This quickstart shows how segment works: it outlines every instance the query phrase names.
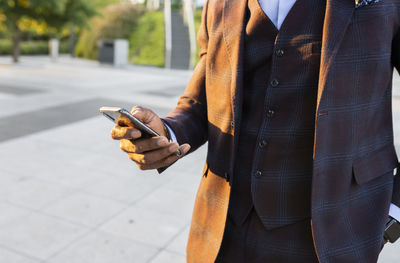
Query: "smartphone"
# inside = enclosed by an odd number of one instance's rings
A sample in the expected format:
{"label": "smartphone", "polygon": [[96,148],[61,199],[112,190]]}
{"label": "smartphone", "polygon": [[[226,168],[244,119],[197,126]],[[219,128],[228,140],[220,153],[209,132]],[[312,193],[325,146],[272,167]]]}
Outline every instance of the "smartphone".
{"label": "smartphone", "polygon": [[117,123],[117,121],[120,115],[124,116],[130,120],[134,127],[142,132],[142,137],[159,137],[160,135],[133,115],[128,111],[126,109],[118,107],[101,107],[99,111],[106,117],[115,123]]}

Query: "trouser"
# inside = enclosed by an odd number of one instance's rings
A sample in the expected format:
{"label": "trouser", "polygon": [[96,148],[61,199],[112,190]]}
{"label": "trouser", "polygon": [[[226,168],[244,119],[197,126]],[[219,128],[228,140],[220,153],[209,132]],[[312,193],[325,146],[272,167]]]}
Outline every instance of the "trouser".
{"label": "trouser", "polygon": [[242,225],[236,227],[228,215],[220,250],[215,263],[301,263],[309,263],[318,262],[313,243],[310,219],[303,220],[293,224],[271,230],[266,230],[259,218],[257,214],[253,208],[246,220]]}

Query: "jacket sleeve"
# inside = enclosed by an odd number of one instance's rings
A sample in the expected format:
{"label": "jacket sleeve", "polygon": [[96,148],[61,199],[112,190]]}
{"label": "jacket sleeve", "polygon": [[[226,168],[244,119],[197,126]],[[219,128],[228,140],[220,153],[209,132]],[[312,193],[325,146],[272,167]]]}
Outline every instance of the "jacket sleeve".
{"label": "jacket sleeve", "polygon": [[200,48],[199,61],[196,66],[184,93],[180,98],[175,109],[170,112],[167,117],[163,118],[163,121],[171,127],[175,134],[179,144],[187,143],[191,145],[191,152],[199,147],[206,142],[208,137],[207,130],[208,124],[205,86],[206,82],[206,66],[208,42],[207,19],[207,14],[208,0],[207,0],[204,5],[202,14],[201,23],[197,36],[197,41]]}

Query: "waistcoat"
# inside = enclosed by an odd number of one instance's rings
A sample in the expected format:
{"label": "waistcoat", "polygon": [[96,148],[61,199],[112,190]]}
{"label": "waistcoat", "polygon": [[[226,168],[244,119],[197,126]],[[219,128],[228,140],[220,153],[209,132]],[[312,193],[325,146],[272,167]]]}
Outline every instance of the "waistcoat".
{"label": "waistcoat", "polygon": [[228,214],[236,224],[242,224],[253,206],[265,227],[271,229],[290,224],[311,217],[311,200],[312,166],[314,134],[314,127],[321,48],[323,23],[325,15],[325,1],[317,0],[297,0],[288,14],[279,31],[261,8],[257,0],[248,0],[244,39],[244,76],[242,120],[239,136],[239,143],[232,184]]}

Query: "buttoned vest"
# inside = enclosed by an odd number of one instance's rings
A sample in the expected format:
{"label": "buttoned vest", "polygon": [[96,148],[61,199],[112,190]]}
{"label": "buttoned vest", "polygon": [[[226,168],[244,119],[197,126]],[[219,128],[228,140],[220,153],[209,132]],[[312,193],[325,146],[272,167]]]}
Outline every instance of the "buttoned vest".
{"label": "buttoned vest", "polygon": [[244,50],[244,76],[242,120],[239,136],[239,145],[232,182],[228,214],[236,224],[242,224],[253,206],[264,225],[268,229],[284,226],[310,217],[314,128],[323,24],[325,13],[325,0],[297,0],[286,17],[279,31],[262,10],[257,0],[248,0],[247,17],[245,23]]}

